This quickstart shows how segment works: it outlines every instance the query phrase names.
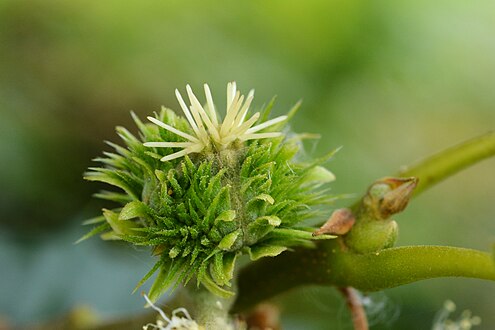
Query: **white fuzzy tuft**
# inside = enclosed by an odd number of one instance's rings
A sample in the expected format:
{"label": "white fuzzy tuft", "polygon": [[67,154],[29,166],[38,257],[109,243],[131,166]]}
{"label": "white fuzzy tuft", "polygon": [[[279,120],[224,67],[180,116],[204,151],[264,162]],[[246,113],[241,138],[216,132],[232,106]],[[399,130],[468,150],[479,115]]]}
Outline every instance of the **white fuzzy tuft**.
{"label": "white fuzzy tuft", "polygon": [[240,93],[237,89],[235,81],[227,84],[227,105],[226,114],[223,122],[219,122],[209,87],[206,83],[204,87],[206,99],[206,109],[202,106],[189,85],[185,86],[190,104],[189,108],[178,90],[175,91],[180,106],[194,134],[194,136],[170,126],[153,117],[147,117],[151,122],[187,140],[186,142],[145,142],[144,146],[151,147],[182,148],[181,150],[166,156],[160,160],[167,161],[174,159],[179,158],[191,153],[198,153],[208,148],[212,147],[217,150],[221,150],[225,149],[232,143],[237,140],[242,141],[257,139],[271,138],[280,136],[283,133],[277,132],[255,133],[276,124],[287,120],[288,116],[280,116],[257,125],[253,126],[260,116],[259,112],[255,113],[247,120],[249,108],[254,97],[254,90],[250,91],[246,99]]}

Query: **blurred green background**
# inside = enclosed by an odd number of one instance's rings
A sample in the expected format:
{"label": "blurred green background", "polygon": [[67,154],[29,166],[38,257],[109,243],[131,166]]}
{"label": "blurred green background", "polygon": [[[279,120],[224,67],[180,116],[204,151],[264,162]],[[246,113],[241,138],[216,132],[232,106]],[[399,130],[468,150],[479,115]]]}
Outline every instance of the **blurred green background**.
{"label": "blurred green background", "polygon": [[[101,152],[109,149],[102,140],[119,141],[113,128],[118,124],[134,129],[129,114],[130,109],[144,117],[164,105],[178,110],[173,90],[189,83],[198,90],[204,81],[210,84],[215,98],[223,103],[226,83],[235,79],[243,92],[256,87],[255,108],[278,94],[275,115],[283,114],[302,97],[303,107],[291,125],[295,131],[321,133],[321,141],[308,145],[307,152],[318,155],[336,147],[344,146],[329,166],[337,175],[334,192],[360,194],[373,179],[393,173],[401,166],[448,146],[495,128],[495,1],[358,1],[353,0],[285,1],[46,1],[0,0],[0,319],[21,326],[57,318],[79,305],[89,306],[105,319],[142,311],[142,297],[129,294],[153,262],[148,252],[93,239],[77,246],[72,244],[85,230],[79,222],[97,214],[102,205],[90,197],[100,186],[82,181],[82,173]],[[488,250],[495,239],[495,160],[488,160],[460,174],[420,196],[398,219],[401,231],[399,244],[444,244]],[[435,313],[447,298],[456,302],[460,309],[469,308],[484,319],[479,329],[495,329],[495,283],[464,279],[438,279],[413,284],[371,295],[370,314],[372,329],[429,329]],[[333,288],[306,288],[295,290],[276,299],[282,308],[284,329],[352,329],[342,300]]]}

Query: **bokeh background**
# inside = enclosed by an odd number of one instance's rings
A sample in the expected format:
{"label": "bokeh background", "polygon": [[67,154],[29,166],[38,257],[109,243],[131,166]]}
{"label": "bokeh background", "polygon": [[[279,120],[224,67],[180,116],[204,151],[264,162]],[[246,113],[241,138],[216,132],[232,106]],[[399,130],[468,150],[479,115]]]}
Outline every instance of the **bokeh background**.
{"label": "bokeh background", "polygon": [[[164,105],[178,109],[173,90],[189,83],[198,90],[207,81],[217,99],[224,99],[226,83],[235,79],[243,92],[256,87],[255,108],[278,96],[274,114],[282,114],[302,97],[304,105],[292,124],[293,130],[320,133],[323,138],[306,150],[317,155],[339,146],[344,147],[328,166],[337,174],[334,192],[360,194],[373,179],[396,172],[399,167],[446,147],[495,128],[495,1],[369,1],[347,0],[295,1],[282,0],[224,1],[94,1],[0,0],[0,321],[23,327],[57,318],[80,306],[86,306],[103,318],[117,318],[142,311],[143,301],[139,294],[129,294],[153,262],[148,252],[94,239],[75,246],[73,242],[87,230],[80,225],[82,220],[97,215],[102,205],[90,197],[100,186],[82,180],[82,173],[103,150],[108,150],[103,140],[118,142],[114,127],[120,124],[134,129],[129,116],[130,109],[144,117]],[[488,250],[495,239],[495,160],[488,160],[467,170],[418,197],[398,219],[401,231],[399,244],[444,244]],[[369,307],[372,329],[428,329],[445,299],[453,299],[461,310],[469,308],[484,321],[477,329],[495,329],[495,284],[470,279],[437,279],[413,284],[372,295]],[[352,329],[343,301],[332,288],[302,288],[276,298],[282,309],[284,329]]]}

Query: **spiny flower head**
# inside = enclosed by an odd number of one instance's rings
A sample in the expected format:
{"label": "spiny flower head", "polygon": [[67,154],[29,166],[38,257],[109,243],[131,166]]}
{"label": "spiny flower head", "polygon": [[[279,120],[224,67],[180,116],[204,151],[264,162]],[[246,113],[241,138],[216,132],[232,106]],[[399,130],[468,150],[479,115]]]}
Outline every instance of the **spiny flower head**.
{"label": "spiny flower head", "polygon": [[220,124],[209,89],[205,84],[206,106],[202,106],[188,87],[190,104],[189,109],[176,93],[186,118],[177,115],[171,110],[165,108],[149,120],[155,124],[145,124],[132,113],[139,130],[138,138],[123,127],[118,127],[117,132],[126,146],[108,143],[116,150],[96,159],[104,166],[90,168],[85,179],[103,182],[118,188],[120,191],[103,191],[95,196],[118,204],[115,208],[103,210],[103,215],[86,223],[101,223],[82,239],[101,233],[103,238],[123,240],[138,246],[150,246],[158,261],[138,285],[159,271],[148,295],[153,302],[168,289],[196,278],[197,282],[220,296],[229,296],[236,260],[241,254],[248,254],[252,260],[277,255],[294,246],[313,246],[312,240],[332,238],[328,235],[312,236],[313,228],[302,226],[302,221],[320,214],[322,205],[331,203],[337,196],[329,194],[326,184],[334,179],[333,174],[321,166],[333,153],[315,160],[304,159],[300,152],[302,136],[284,133],[287,120],[296,112],[297,106],[287,115],[267,120],[273,102],[261,112],[245,120],[254,93],[250,92],[246,100],[236,90],[235,82],[228,85],[226,116]]}

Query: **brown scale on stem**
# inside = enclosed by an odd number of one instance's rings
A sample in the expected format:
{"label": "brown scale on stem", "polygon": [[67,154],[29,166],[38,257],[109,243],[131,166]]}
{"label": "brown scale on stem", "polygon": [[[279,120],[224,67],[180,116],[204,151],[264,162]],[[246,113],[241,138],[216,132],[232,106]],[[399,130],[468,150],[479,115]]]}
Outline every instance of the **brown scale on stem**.
{"label": "brown scale on stem", "polygon": [[355,218],[350,209],[346,208],[342,208],[334,211],[328,220],[318,229],[313,233],[313,236],[316,236],[324,234],[339,235],[343,235],[350,231],[355,222]]}

